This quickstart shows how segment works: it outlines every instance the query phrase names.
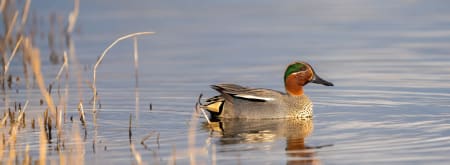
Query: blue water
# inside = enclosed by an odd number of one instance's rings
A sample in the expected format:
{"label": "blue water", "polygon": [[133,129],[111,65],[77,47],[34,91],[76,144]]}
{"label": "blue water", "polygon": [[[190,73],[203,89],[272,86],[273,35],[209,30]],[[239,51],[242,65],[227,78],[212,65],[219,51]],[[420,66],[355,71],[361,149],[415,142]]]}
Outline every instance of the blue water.
{"label": "blue water", "polygon": [[[77,25],[79,30],[73,37],[84,81],[92,80],[92,68],[97,58],[106,47],[117,38],[128,33],[143,31],[154,31],[155,35],[139,37],[139,87],[135,88],[132,40],[123,41],[112,49],[99,67],[97,85],[102,108],[98,112],[96,129],[89,121],[85,143],[85,160],[87,164],[95,163],[134,164],[134,158],[129,149],[128,129],[129,115],[133,116],[134,123],[132,141],[146,164],[168,164],[175,156],[177,164],[188,164],[193,153],[196,164],[294,164],[298,163],[347,164],[448,164],[450,147],[450,45],[450,4],[446,1],[381,1],[377,0],[357,1],[206,1],[135,1],[99,1],[81,2]],[[195,102],[200,93],[209,96],[217,95],[208,85],[224,82],[235,83],[247,86],[284,90],[282,74],[287,64],[297,60],[308,61],[321,77],[334,83],[334,88],[312,84],[308,85],[305,90],[314,103],[314,119],[309,130],[299,126],[299,131],[311,131],[302,135],[292,136],[284,134],[293,127],[284,121],[239,122],[222,123],[231,126],[222,132],[206,127],[204,118],[191,122]],[[93,96],[89,87],[85,82],[80,89],[76,84],[77,76],[73,73],[70,80],[69,114],[77,118],[76,105],[81,98],[86,104],[88,119],[92,119],[90,106],[87,102]],[[32,1],[32,5],[44,19],[48,13],[54,12],[65,18],[72,7],[71,2],[42,2]],[[48,77],[54,77],[59,65],[50,65],[47,60],[44,70]],[[141,139],[151,132],[156,133],[144,145],[140,144]],[[188,134],[194,135],[195,148],[189,147]],[[34,144],[37,153],[37,141],[25,138],[23,144]],[[52,159],[59,159],[55,151],[49,151]],[[44,48],[42,56],[45,62],[47,56]],[[190,127],[195,128],[195,133],[189,132]],[[45,38],[40,40],[45,45]],[[73,125],[67,122],[66,127]]]}

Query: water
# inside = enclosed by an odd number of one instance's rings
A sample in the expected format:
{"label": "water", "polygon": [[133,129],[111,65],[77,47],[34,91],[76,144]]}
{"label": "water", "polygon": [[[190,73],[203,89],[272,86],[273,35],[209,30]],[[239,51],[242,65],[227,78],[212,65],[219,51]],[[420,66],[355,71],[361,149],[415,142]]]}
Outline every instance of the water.
{"label": "water", "polygon": [[[133,115],[132,141],[145,162],[149,164],[166,164],[170,162],[174,153],[178,164],[189,164],[189,152],[195,153],[197,164],[257,164],[314,164],[447,164],[450,160],[448,153],[450,149],[450,40],[450,4],[446,1],[335,1],[285,1],[281,2],[263,1],[204,1],[200,2],[176,1],[104,1],[81,2],[78,24],[81,32],[74,37],[78,57],[82,66],[86,67],[82,75],[90,80],[92,66],[105,47],[121,35],[139,31],[155,31],[156,35],[139,37],[139,89],[135,89],[134,69],[132,57],[132,40],[125,41],[113,48],[99,68],[97,85],[102,107],[97,115],[98,129],[88,122],[85,146],[85,163],[97,163],[132,164],[135,160],[129,149],[128,128],[129,114]],[[208,85],[223,82],[237,83],[242,85],[283,90],[282,73],[288,63],[297,60],[308,61],[321,77],[334,83],[334,88],[312,84],[308,85],[305,90],[314,103],[314,120],[300,122],[280,120],[223,122],[224,130],[206,127],[204,118],[190,123],[195,102],[200,93],[209,96],[217,95]],[[82,100],[88,100],[93,96],[87,84],[80,89],[76,87],[76,78],[71,78],[69,113],[77,117],[76,107],[81,89]],[[46,3],[33,1],[32,6],[43,14],[53,10],[65,17],[72,5],[68,2]],[[195,128],[195,152],[189,149],[189,127]],[[47,63],[45,67],[47,77],[54,77],[58,67]],[[29,139],[20,145],[30,144],[37,156],[37,140]],[[150,133],[154,134],[144,145],[140,144],[141,139]],[[50,158],[59,158],[55,151],[50,151]],[[32,129],[30,134],[38,138],[38,132]],[[93,117],[88,113],[88,121]],[[139,99],[136,105],[136,94]]]}

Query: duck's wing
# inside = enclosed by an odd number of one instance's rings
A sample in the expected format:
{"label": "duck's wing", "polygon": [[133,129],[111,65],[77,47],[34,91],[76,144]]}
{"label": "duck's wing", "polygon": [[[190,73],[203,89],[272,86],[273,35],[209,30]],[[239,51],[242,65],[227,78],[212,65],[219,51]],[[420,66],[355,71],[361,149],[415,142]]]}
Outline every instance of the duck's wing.
{"label": "duck's wing", "polygon": [[278,96],[282,95],[282,93],[278,91],[268,89],[258,88],[249,88],[234,84],[219,84],[215,85],[210,86],[223,95],[220,95],[226,100],[232,102],[233,98],[241,99],[258,102],[274,101]]}
{"label": "duck's wing", "polygon": [[[220,114],[223,108],[223,104],[225,100],[222,96],[223,95],[219,95],[210,98],[206,100],[204,104],[202,104],[202,107],[211,112]],[[218,114],[213,114],[216,115]]]}

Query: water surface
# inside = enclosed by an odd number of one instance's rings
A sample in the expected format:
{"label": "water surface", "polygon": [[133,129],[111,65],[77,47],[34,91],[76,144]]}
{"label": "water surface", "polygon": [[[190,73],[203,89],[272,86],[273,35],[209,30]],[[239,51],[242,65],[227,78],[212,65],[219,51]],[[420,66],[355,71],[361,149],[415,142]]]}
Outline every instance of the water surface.
{"label": "water surface", "polygon": [[[139,37],[139,85],[136,90],[132,54],[132,40],[125,41],[113,48],[99,68],[97,84],[101,105],[97,118],[98,128],[88,123],[85,145],[85,163],[133,164],[135,160],[129,149],[128,121],[130,113],[134,120],[132,141],[147,164],[165,164],[172,160],[174,152],[179,164],[189,164],[189,127],[194,127],[196,163],[201,164],[292,164],[303,163],[344,164],[447,164],[450,160],[448,153],[450,149],[450,4],[446,1],[356,1],[348,0],[336,2],[322,1],[201,1],[135,1],[99,1],[81,2],[78,24],[82,32],[74,36],[79,63],[86,68],[83,72],[85,79],[91,79],[91,69],[97,58],[106,46],[121,35],[139,31],[155,31],[157,35]],[[205,126],[205,118],[191,123],[193,109],[198,95],[212,96],[218,94],[209,88],[210,84],[227,82],[250,86],[284,90],[282,74],[287,64],[297,60],[308,61],[321,77],[334,83],[334,88],[312,84],[308,85],[305,90],[314,103],[314,120],[297,123],[282,120],[223,122],[224,130]],[[75,116],[79,95],[86,102],[93,96],[87,85],[77,88],[75,74],[71,74],[69,111]],[[71,4],[65,2],[49,3],[33,2],[32,7],[43,13],[54,11],[63,15],[71,9]],[[55,77],[57,66],[47,64],[44,69],[49,77]],[[151,132],[155,133],[144,145],[140,144],[141,139]],[[29,139],[26,143],[37,146],[36,141]],[[55,152],[50,152],[51,157],[57,159]],[[38,131],[30,131],[38,138]],[[86,104],[89,113],[91,106]]]}

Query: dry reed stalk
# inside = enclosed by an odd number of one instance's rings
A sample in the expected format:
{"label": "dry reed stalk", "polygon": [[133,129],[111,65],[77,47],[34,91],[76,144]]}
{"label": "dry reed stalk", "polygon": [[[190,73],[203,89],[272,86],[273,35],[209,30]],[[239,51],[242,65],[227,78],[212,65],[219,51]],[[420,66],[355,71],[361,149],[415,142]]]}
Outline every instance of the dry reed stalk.
{"label": "dry reed stalk", "polygon": [[9,66],[17,51],[22,42],[23,38],[24,37],[20,36],[19,39],[16,44],[6,64],[4,68],[4,76],[6,76],[9,69]]}
{"label": "dry reed stalk", "polygon": [[135,108],[136,124],[140,123],[139,122],[139,99],[140,101],[139,96],[139,88],[137,87],[135,87]]}
{"label": "dry reed stalk", "polygon": [[31,0],[26,0],[22,10],[22,17],[19,29],[17,33],[21,34],[20,35],[21,38],[24,33],[24,31],[28,17],[29,10],[31,2]]}
{"label": "dry reed stalk", "polygon": [[79,12],[79,0],[74,0],[74,8],[72,12],[71,11],[68,17],[68,21],[67,30],[66,29],[67,34],[68,34],[72,33],[76,23]]}
{"label": "dry reed stalk", "polygon": [[[66,101],[68,93],[67,92],[67,86],[66,87],[66,92],[63,98],[61,99],[60,97],[60,101],[59,103],[60,107],[64,107],[63,108],[63,111],[60,110],[57,111],[57,116],[56,125],[57,129],[58,139],[62,139],[62,134],[63,136],[62,129],[63,112],[64,110],[64,115],[66,111]],[[64,51],[63,60],[63,64],[60,69],[55,78],[50,84],[51,85],[55,83],[56,81],[60,82],[60,78],[62,73],[65,68],[67,73],[68,71],[68,60],[66,51]],[[58,92],[59,90],[59,84],[58,86]],[[67,81],[66,84],[67,85]]]}
{"label": "dry reed stalk", "polygon": [[64,97],[62,102],[63,106],[64,119],[66,119],[67,109],[67,105],[69,94],[69,83],[68,79],[69,71],[69,65],[68,61],[67,54],[65,51],[64,54],[66,61],[65,60],[66,64],[65,66],[66,68],[66,76],[65,87],[64,92],[65,90],[64,95],[66,97]]}
{"label": "dry reed stalk", "polygon": [[63,151],[60,150],[59,152],[58,150],[59,154],[59,163],[60,165],[64,165],[68,163],[66,162],[65,153],[64,155]]}
{"label": "dry reed stalk", "polygon": [[[60,101],[59,103],[60,107],[63,107],[63,111],[59,110],[57,114],[56,126],[58,129],[58,136],[61,135],[62,135],[61,124],[62,126],[63,117],[63,113],[66,114],[68,92],[68,83],[66,80],[66,84],[65,93],[63,97],[60,97]],[[61,80],[61,76],[64,70],[65,70],[67,74],[69,71],[69,64],[66,51],[64,51],[63,59],[63,63],[56,76],[52,81],[50,84],[51,85],[55,84],[56,82],[60,82]],[[58,90],[59,92],[59,88],[58,86]]]}
{"label": "dry reed stalk", "polygon": [[48,120],[48,109],[46,109],[43,114],[44,116],[44,124],[46,127]]}
{"label": "dry reed stalk", "polygon": [[150,35],[155,33],[153,32],[136,32],[138,33],[134,33],[123,36],[117,39],[106,48],[101,55],[94,66],[93,71],[93,80],[92,84],[93,96],[93,111],[95,114],[96,110],[97,90],[96,85],[96,75],[97,69],[100,64],[108,51],[115,45],[119,42],[125,39],[138,36],[141,35]]}
{"label": "dry reed stalk", "polygon": [[172,148],[171,158],[168,162],[168,165],[175,165],[176,163],[176,156],[177,152],[176,154],[176,148],[175,143]]}
{"label": "dry reed stalk", "polygon": [[158,131],[156,141],[158,149],[160,148],[160,134]]}
{"label": "dry reed stalk", "polygon": [[205,110],[203,108],[199,107],[199,108],[203,115],[206,120],[207,120],[208,124],[211,124],[211,122],[209,118],[205,112]]}
{"label": "dry reed stalk", "polygon": [[157,132],[153,131],[151,132],[145,136],[141,139],[141,144],[144,145],[145,145],[145,141],[147,140]]}
{"label": "dry reed stalk", "polygon": [[62,112],[63,111],[59,110],[57,112],[56,124],[57,130],[57,136],[58,140],[62,138],[63,133],[62,132]]}
{"label": "dry reed stalk", "polygon": [[30,5],[31,3],[31,0],[26,0],[25,4],[24,5],[22,15],[21,25],[21,29],[22,31],[25,26],[27,21]]}
{"label": "dry reed stalk", "polygon": [[196,155],[195,142],[196,128],[198,120],[198,113],[197,109],[194,109],[194,112],[192,113],[191,120],[189,123],[190,128],[189,126],[188,139],[188,149],[190,160],[190,164],[196,164]]}
{"label": "dry reed stalk", "polygon": [[141,156],[138,151],[136,151],[133,143],[131,143],[130,146],[131,151],[135,158],[137,164],[140,165],[142,164],[142,160]]}
{"label": "dry reed stalk", "polygon": [[53,118],[49,117],[46,119],[48,120],[47,123],[47,133],[48,133],[47,137],[49,140],[49,142],[52,138],[52,127],[53,129],[52,124],[52,119]]}
{"label": "dry reed stalk", "polygon": [[60,81],[60,77],[62,73],[65,70],[63,69],[68,69],[68,64],[67,53],[64,51],[63,59],[63,63],[60,68],[60,69],[57,74],[57,75],[54,80],[51,80],[53,81],[49,84],[55,84],[56,81]]}
{"label": "dry reed stalk", "polygon": [[9,115],[10,124],[13,124],[15,118],[15,114],[14,111],[10,111],[12,110],[8,108],[8,113],[9,113],[8,117]]}
{"label": "dry reed stalk", "polygon": [[14,140],[14,143],[11,143],[11,141],[9,142],[10,143],[9,146],[10,147],[9,150],[9,154],[8,165],[10,165],[14,164],[14,161],[16,157],[15,144],[16,137],[17,131],[12,132],[11,134],[10,140],[12,139],[11,138],[12,136]]}
{"label": "dry reed stalk", "polygon": [[8,0],[4,0],[0,1],[0,13],[2,13],[5,8],[6,4],[6,1]]}
{"label": "dry reed stalk", "polygon": [[131,130],[132,126],[132,115],[130,112],[129,121],[129,139],[130,145],[132,142],[132,128]]}
{"label": "dry reed stalk", "polygon": [[138,87],[138,67],[139,69],[138,62],[138,46],[137,37],[134,37],[134,56],[135,72],[135,86]]}
{"label": "dry reed stalk", "polygon": [[21,164],[26,165],[32,164],[30,163],[31,159],[30,161],[29,149],[29,145],[27,144],[25,149],[25,153],[23,163]]}
{"label": "dry reed stalk", "polygon": [[35,129],[35,119],[33,118],[31,123],[32,129]]}
{"label": "dry reed stalk", "polygon": [[[63,107],[63,110],[61,110],[57,111],[57,120],[56,124],[58,135],[58,139],[64,139],[62,138],[63,134],[62,125],[63,120],[63,116],[65,116],[67,107],[68,88],[68,83],[66,80],[66,84],[65,93],[62,98],[60,96],[60,101],[59,103],[60,107]],[[65,70],[67,74],[69,71],[68,64],[68,60],[67,53],[68,52],[64,51],[63,56],[63,64],[60,69],[57,75],[53,81],[49,84],[53,84],[57,81],[60,82],[61,78],[61,76],[64,70]],[[59,88],[58,86],[58,90],[59,92]]]}
{"label": "dry reed stalk", "polygon": [[75,159],[73,160],[69,160],[69,162],[77,162],[77,164],[84,164],[84,157],[85,149],[83,141],[80,135],[79,128],[75,121],[72,125],[72,132],[73,142],[75,145],[75,153],[76,151]]}
{"label": "dry reed stalk", "polygon": [[5,113],[5,114],[1,121],[0,122],[0,128],[4,128],[3,127],[6,123],[7,120],[9,116],[9,113]]}
{"label": "dry reed stalk", "polygon": [[138,76],[138,46],[137,37],[134,37],[134,55],[135,73],[135,107],[136,123],[139,123],[139,93]]}
{"label": "dry reed stalk", "polygon": [[80,120],[84,126],[86,124],[86,120],[83,106],[82,102],[80,100],[78,108],[80,117]]}
{"label": "dry reed stalk", "polygon": [[[98,127],[96,122],[94,118],[94,129],[93,142],[92,149],[93,147],[93,151],[94,155],[96,151],[96,147],[95,146],[97,141],[98,131]],[[95,119],[95,116],[94,117]]]}
{"label": "dry reed stalk", "polygon": [[[9,69],[9,66],[13,58],[14,58],[19,47],[22,42],[22,37],[21,34],[17,42],[16,43],[14,48],[11,54],[6,63],[4,63],[3,70],[4,72],[2,78],[1,76],[2,80],[1,81],[3,82],[5,77],[8,75],[7,73]],[[14,25],[10,25],[8,31],[7,33],[6,31],[6,35],[4,39],[6,45],[7,39],[8,41],[9,36],[6,36],[14,29],[12,29]],[[9,99],[7,95],[5,97],[5,109],[7,109],[9,103]],[[16,22],[18,12],[16,10],[13,20],[12,24],[13,23],[15,23],[15,20]],[[6,52],[3,56],[4,59],[2,60],[6,60]],[[5,26],[9,26],[7,25],[5,24]],[[5,1],[7,0],[3,0]]]}
{"label": "dry reed stalk", "polygon": [[200,103],[202,96],[202,92],[199,96],[196,104],[195,107],[196,112],[201,111],[206,120],[207,120],[208,124],[211,124],[210,120],[207,114],[206,114],[204,109],[202,108],[201,107],[201,101]]}
{"label": "dry reed stalk", "polygon": [[23,47],[24,45],[24,54],[28,54],[28,55],[31,59],[32,70],[33,70],[35,77],[37,83],[40,89],[41,93],[44,97],[47,104],[50,110],[52,118],[56,118],[56,109],[52,98],[48,92],[47,92],[46,88],[41,70],[41,65],[40,54],[39,49],[33,47],[29,38],[28,37],[24,39]]}
{"label": "dry reed stalk", "polygon": [[16,141],[17,133],[18,128],[16,123],[13,123],[13,124],[10,129],[10,136],[5,146],[5,149],[9,144],[9,155],[8,164],[12,164],[16,157],[15,145]]}
{"label": "dry reed stalk", "polygon": [[47,146],[47,137],[43,120],[40,118],[39,117],[38,121],[40,129],[40,144],[39,149],[40,147],[39,154],[40,152],[39,160],[39,164],[42,165],[46,164]]}
{"label": "dry reed stalk", "polygon": [[94,131],[93,140],[93,144],[92,146],[93,150],[94,155],[96,151],[96,146],[95,146],[97,141],[98,131],[97,118],[97,114],[94,110],[92,113],[93,113],[93,118],[92,116],[93,120]]}
{"label": "dry reed stalk", "polygon": [[10,22],[5,26],[9,25],[4,37],[5,41],[9,40],[12,32],[13,32],[15,24],[16,24],[17,19],[19,12],[16,10],[14,13],[14,15],[11,21],[12,22]]}
{"label": "dry reed stalk", "polygon": [[22,107],[22,111],[21,109],[17,118],[16,122],[19,122],[15,124],[18,126],[16,127],[21,127],[19,126],[23,123],[22,121],[25,115],[25,110],[27,107],[29,102],[27,99],[26,101],[23,108]]}
{"label": "dry reed stalk", "polygon": [[[4,96],[4,104],[5,102],[4,106],[6,111],[8,109],[9,111],[9,105],[10,99],[9,101],[9,96],[10,95],[6,94]],[[4,127],[2,126],[6,124],[6,120],[8,117],[9,115],[10,117],[9,113],[6,113],[4,117],[1,121],[0,124],[0,128]],[[4,88],[5,90],[9,88]],[[1,81],[3,82],[3,80],[0,80]],[[6,75],[5,73],[4,75]]]}
{"label": "dry reed stalk", "polygon": [[20,111],[18,116],[17,119],[14,119],[14,123],[12,123],[12,125],[10,129],[10,136],[8,140],[8,142],[4,147],[8,146],[8,144],[10,148],[9,155],[9,164],[13,163],[11,161],[15,159],[16,157],[15,145],[17,136],[18,129],[21,124],[22,124],[22,120],[24,116],[24,112],[28,104],[28,99],[25,104],[23,109]]}
{"label": "dry reed stalk", "polygon": [[3,160],[3,155],[5,150],[5,146],[6,147],[4,142],[5,140],[5,138],[3,132],[1,137],[0,135],[0,160]]}
{"label": "dry reed stalk", "polygon": [[[68,49],[69,58],[71,63],[74,64],[75,68],[75,74],[77,78],[77,85],[78,89],[82,89],[83,87],[83,75],[82,68],[75,54],[75,45],[70,36],[73,31],[74,30],[77,19],[79,12],[79,0],[74,0],[74,6],[73,11],[69,14],[68,19],[68,23],[66,27],[67,27],[65,33],[66,45]],[[79,100],[83,100],[83,94],[82,90],[77,90],[78,92],[78,96]]]}

